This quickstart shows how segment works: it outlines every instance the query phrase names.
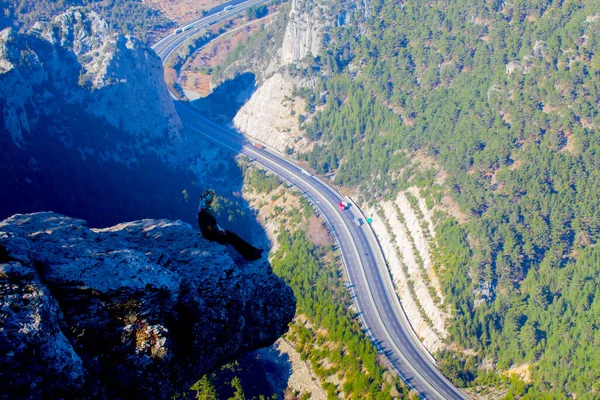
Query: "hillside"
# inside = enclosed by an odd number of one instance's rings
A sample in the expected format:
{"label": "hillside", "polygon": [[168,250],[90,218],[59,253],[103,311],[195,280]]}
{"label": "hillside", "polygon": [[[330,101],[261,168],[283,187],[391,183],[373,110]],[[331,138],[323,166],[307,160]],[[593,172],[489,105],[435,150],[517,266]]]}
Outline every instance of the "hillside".
{"label": "hillside", "polygon": [[[499,372],[522,364],[532,375],[525,383],[512,379],[512,395],[535,394],[589,396],[596,391],[600,368],[592,361],[600,349],[594,338],[593,327],[598,319],[597,247],[600,230],[597,114],[599,64],[595,52],[598,46],[598,4],[544,2],[491,3],[454,2],[450,8],[439,2],[404,3],[382,0],[372,1],[372,14],[363,27],[352,25],[330,30],[331,39],[315,61],[325,79],[320,79],[314,90],[305,97],[317,107],[304,131],[317,145],[303,157],[320,173],[335,172],[337,184],[359,188],[364,205],[396,197],[399,191],[414,186],[431,207],[448,206],[451,199],[466,218],[460,223],[446,211],[435,222],[436,255],[442,292],[453,313],[448,325],[449,341],[462,349],[441,353],[442,367],[459,385],[500,384],[503,378],[488,371],[490,361]],[[436,164],[425,167],[422,156],[434,158]],[[328,93],[325,102],[315,94]]]}
{"label": "hillside", "polygon": [[[374,219],[374,228],[382,243],[399,295],[419,336],[435,354],[441,369],[459,385],[477,387],[480,392],[496,387],[509,396],[595,397],[600,370],[593,360],[600,350],[595,329],[598,319],[598,270],[596,243],[600,235],[598,134],[599,6],[593,2],[484,2],[460,1],[449,4],[429,1],[414,3],[385,0],[328,3],[293,1],[284,27],[272,25],[233,52],[217,73],[217,78],[249,70],[256,74],[259,87],[234,120],[245,134],[292,153],[318,173],[329,176],[347,193],[351,193]],[[294,113],[299,121],[285,130],[278,127]],[[295,148],[289,144],[301,140],[310,142]],[[303,103],[301,112],[288,106]],[[283,43],[269,39],[284,37]]]}

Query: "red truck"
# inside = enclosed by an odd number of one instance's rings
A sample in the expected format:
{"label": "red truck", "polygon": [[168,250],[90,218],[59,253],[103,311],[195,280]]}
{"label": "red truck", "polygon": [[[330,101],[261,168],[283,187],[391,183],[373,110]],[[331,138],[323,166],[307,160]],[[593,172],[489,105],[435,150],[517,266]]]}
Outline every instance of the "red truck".
{"label": "red truck", "polygon": [[265,149],[265,148],[262,144],[258,143],[254,142],[256,143],[253,143],[253,146],[258,148],[261,149]]}

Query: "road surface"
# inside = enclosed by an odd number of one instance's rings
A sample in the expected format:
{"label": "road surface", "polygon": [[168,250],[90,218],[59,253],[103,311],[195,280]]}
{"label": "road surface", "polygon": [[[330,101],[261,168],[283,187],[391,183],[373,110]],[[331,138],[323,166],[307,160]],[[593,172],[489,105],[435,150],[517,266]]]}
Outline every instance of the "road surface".
{"label": "road surface", "polygon": [[[434,360],[418,340],[408,321],[396,294],[381,250],[369,225],[364,223],[364,218],[357,207],[353,205],[347,211],[340,211],[337,207],[338,202],[348,200],[316,177],[308,175],[292,162],[268,148],[260,149],[254,146],[239,133],[208,120],[186,103],[176,102],[176,108],[184,125],[222,148],[237,154],[244,154],[294,185],[306,195],[322,213],[334,235],[338,244],[349,283],[349,287],[365,328],[380,352],[384,354],[393,367],[409,386],[425,399],[467,399],[466,395],[457,388],[435,367]],[[269,0],[250,0],[246,1],[233,1],[211,10],[206,16],[186,25],[187,30],[178,34],[172,34],[157,42],[153,47],[163,62],[198,28],[212,21],[218,21],[232,16],[251,6],[264,3]],[[226,12],[221,11],[227,4],[236,4],[235,8]],[[362,226],[355,226],[354,217],[363,220]]]}
{"label": "road surface", "polygon": [[[466,399],[467,397],[458,389],[435,367],[430,356],[423,348],[410,327],[393,288],[390,277],[378,244],[364,218],[355,205],[344,211],[340,211],[337,206],[338,202],[348,200],[316,177],[305,175],[300,167],[273,151],[257,148],[238,133],[215,123],[203,117],[187,104],[178,102],[176,108],[185,126],[224,149],[236,154],[243,154],[275,173],[295,186],[307,196],[323,214],[336,238],[342,255],[351,290],[362,320],[368,332],[375,344],[405,381],[424,399]],[[364,224],[359,227],[354,224],[354,217],[360,218]]]}
{"label": "road surface", "polygon": [[[201,29],[209,26],[214,23],[230,18],[246,10],[247,8],[269,2],[270,0],[234,0],[213,8],[208,11],[206,15],[191,22],[180,28],[182,32],[176,34],[174,32],[155,43],[152,47],[159,56],[164,64],[168,57],[191,36]],[[224,8],[230,5],[234,6],[232,10],[224,11]]]}

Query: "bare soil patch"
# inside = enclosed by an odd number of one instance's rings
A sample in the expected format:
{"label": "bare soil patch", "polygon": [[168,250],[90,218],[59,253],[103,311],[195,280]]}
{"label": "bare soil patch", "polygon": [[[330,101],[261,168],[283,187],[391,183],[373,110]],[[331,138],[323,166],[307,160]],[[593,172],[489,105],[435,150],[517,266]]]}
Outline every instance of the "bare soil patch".
{"label": "bare soil patch", "polygon": [[186,89],[196,93],[201,97],[205,97],[209,95],[212,91],[211,84],[211,76],[208,74],[200,72],[193,72],[189,71],[182,75],[180,80],[181,85]]}
{"label": "bare soil patch", "polygon": [[308,239],[313,242],[317,246],[327,246],[333,244],[331,236],[325,227],[323,219],[317,217],[313,215],[310,217],[308,225]]}
{"label": "bare soil patch", "polygon": [[180,73],[180,81],[183,88],[187,90],[193,91],[204,97],[211,93],[212,89],[211,85],[210,74],[213,68],[223,64],[229,54],[241,44],[245,42],[264,24],[269,23],[276,14],[275,12],[261,19],[250,21],[245,17],[240,17],[214,25],[211,30],[216,33],[225,23],[229,25],[229,32],[215,39],[197,52],[183,66]]}
{"label": "bare soil patch", "polygon": [[522,381],[528,384],[532,382],[531,379],[530,363],[525,363],[517,366],[514,366],[503,373],[507,376],[515,375],[519,377]]}
{"label": "bare soil patch", "polygon": [[564,134],[566,138],[566,143],[562,149],[561,150],[561,151],[566,152],[568,152],[572,154],[576,154],[576,142],[575,138],[571,132],[567,130]]}
{"label": "bare soil patch", "polygon": [[170,19],[177,23],[180,26],[202,16],[204,10],[209,10],[228,1],[229,0],[144,0],[143,2],[150,7],[161,11]]}

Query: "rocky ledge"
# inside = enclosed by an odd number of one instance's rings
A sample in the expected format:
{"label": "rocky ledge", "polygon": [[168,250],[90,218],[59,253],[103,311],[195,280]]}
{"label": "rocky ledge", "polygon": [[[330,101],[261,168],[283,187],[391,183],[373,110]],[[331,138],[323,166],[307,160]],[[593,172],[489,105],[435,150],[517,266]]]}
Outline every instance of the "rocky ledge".
{"label": "rocky ledge", "polygon": [[267,260],[245,263],[234,261],[224,247],[206,241],[187,224],[180,221],[147,220],[125,223],[107,229],[89,229],[84,221],[52,213],[38,213],[11,217],[0,223],[0,386],[8,398],[167,398],[191,385],[206,372],[237,357],[242,353],[269,345],[284,333],[295,312],[295,299],[290,288],[272,272]]}

